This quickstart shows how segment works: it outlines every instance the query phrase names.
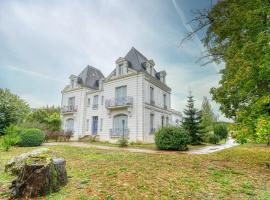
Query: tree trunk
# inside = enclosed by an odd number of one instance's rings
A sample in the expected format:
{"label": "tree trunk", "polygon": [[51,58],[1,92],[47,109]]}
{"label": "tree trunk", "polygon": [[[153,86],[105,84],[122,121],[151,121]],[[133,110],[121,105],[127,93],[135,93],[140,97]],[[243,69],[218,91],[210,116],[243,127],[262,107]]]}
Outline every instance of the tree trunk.
{"label": "tree trunk", "polygon": [[268,134],[268,139],[267,146],[270,146],[270,134]]}

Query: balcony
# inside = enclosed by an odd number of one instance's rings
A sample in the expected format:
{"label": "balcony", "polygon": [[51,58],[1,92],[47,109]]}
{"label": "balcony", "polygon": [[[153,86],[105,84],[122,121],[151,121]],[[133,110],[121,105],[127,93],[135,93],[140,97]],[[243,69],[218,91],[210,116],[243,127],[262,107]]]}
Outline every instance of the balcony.
{"label": "balcony", "polygon": [[63,106],[61,109],[61,113],[72,113],[77,112],[77,106],[73,105],[68,105],[70,106]]}
{"label": "balcony", "polygon": [[109,109],[117,108],[122,107],[127,107],[133,105],[133,97],[121,97],[119,98],[118,98],[106,100],[105,105],[106,108]]}
{"label": "balcony", "polygon": [[150,100],[150,105],[155,106],[155,101],[154,100]]}
{"label": "balcony", "polygon": [[167,110],[168,109],[167,105],[164,105],[164,109]]}
{"label": "balcony", "polygon": [[128,128],[122,129],[124,128],[112,128],[114,129],[110,129],[110,137],[113,138],[117,138],[121,137],[128,138],[129,136],[129,130]]}

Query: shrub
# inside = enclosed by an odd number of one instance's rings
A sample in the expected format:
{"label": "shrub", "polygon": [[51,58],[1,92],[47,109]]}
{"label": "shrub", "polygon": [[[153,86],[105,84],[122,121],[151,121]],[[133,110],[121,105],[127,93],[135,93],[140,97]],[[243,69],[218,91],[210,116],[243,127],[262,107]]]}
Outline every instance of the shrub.
{"label": "shrub", "polygon": [[228,135],[228,131],[227,126],[226,124],[218,124],[214,125],[214,134],[218,136],[220,139],[220,140],[225,139],[227,139]]}
{"label": "shrub", "polygon": [[187,144],[189,144],[190,140],[189,134],[183,129],[178,127],[175,127],[170,126],[162,128],[155,133],[155,143],[158,149],[165,150],[188,150]]}
{"label": "shrub", "polygon": [[40,145],[44,142],[45,136],[41,130],[39,129],[24,129],[20,135],[21,141],[20,139],[19,145],[25,147],[38,146]]}
{"label": "shrub", "polygon": [[212,134],[209,135],[208,142],[212,144],[218,144],[220,140],[220,137],[217,135],[212,133]]}
{"label": "shrub", "polygon": [[121,137],[118,141],[119,142],[117,142],[120,147],[127,147],[128,145],[128,141],[125,137]]}
{"label": "shrub", "polygon": [[4,151],[8,151],[10,148],[10,147],[15,145],[19,143],[20,139],[19,132],[20,134],[21,129],[20,129],[14,125],[10,125],[9,127],[5,128],[4,133],[5,135],[3,136],[1,141],[1,145],[4,150]]}

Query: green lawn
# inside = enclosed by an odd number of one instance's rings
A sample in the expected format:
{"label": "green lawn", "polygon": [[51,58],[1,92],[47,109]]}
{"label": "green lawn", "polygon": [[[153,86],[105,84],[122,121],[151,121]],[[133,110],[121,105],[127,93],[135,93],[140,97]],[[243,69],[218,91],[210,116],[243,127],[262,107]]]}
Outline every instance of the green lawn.
{"label": "green lawn", "polygon": [[[138,148],[143,149],[158,150],[155,144],[153,143],[146,144],[142,143],[129,143],[128,147],[126,148]],[[107,146],[114,147],[119,147],[119,145],[115,143],[104,142],[100,141],[82,141],[82,142],[95,145]],[[204,147],[209,145],[213,145],[211,144],[202,144],[200,145],[188,145],[190,151],[191,150],[192,150]],[[52,142],[54,142],[53,140]]]}
{"label": "green lawn", "polygon": [[[57,193],[52,194],[44,199],[122,199],[232,199],[259,199],[270,200],[270,168],[266,165],[270,165],[270,148],[260,145],[244,145],[225,150],[221,152],[208,155],[191,155],[178,153],[164,154],[149,154],[131,153],[120,151],[109,151],[86,148],[63,146],[49,147],[59,155],[67,159],[67,167],[69,179],[69,184]],[[3,172],[5,163],[13,156],[23,152],[29,151],[34,148],[13,148],[8,152],[0,152],[0,199],[5,198],[4,194],[13,177],[9,176]]]}

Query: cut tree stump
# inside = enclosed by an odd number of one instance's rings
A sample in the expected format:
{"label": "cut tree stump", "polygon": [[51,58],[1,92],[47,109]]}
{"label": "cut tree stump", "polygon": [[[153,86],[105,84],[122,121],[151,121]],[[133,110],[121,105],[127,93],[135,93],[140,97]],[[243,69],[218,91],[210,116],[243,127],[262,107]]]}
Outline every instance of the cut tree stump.
{"label": "cut tree stump", "polygon": [[12,198],[31,198],[48,194],[52,192],[59,191],[60,187],[67,184],[66,162],[64,158],[56,158],[52,156],[52,154],[46,151],[45,153],[35,154],[34,155],[30,153],[27,158],[25,156],[23,163],[20,159],[20,165],[21,167],[19,172],[17,172],[17,178],[12,182],[11,189]]}

